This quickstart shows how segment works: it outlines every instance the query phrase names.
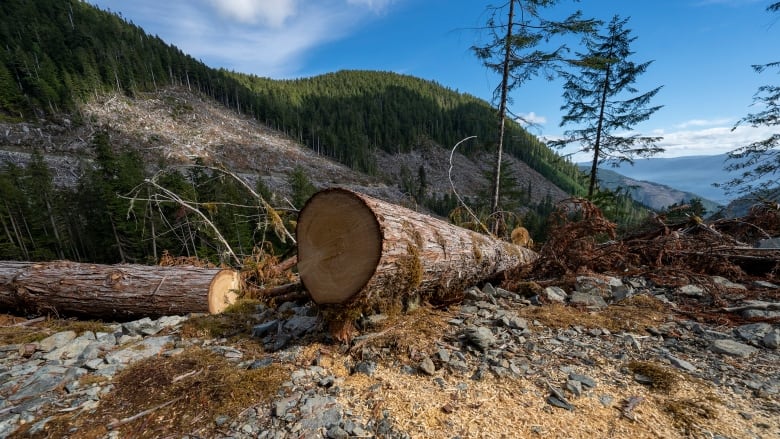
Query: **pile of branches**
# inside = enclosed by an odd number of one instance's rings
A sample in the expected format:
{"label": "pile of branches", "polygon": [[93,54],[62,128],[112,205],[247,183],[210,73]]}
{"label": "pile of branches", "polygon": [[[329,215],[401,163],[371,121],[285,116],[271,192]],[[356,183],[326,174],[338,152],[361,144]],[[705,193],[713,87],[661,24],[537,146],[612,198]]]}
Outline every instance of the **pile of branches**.
{"label": "pile of branches", "polygon": [[754,207],[746,217],[720,220],[708,224],[695,215],[684,216],[682,220],[671,221],[664,215],[655,215],[631,235],[618,238],[616,224],[605,217],[597,206],[585,199],[573,198],[560,202],[550,217],[551,229],[548,240],[539,251],[540,258],[533,264],[505,274],[504,286],[511,288],[523,280],[573,280],[578,274],[599,273],[621,276],[629,275],[646,277],[657,285],[679,286],[706,275],[719,275],[735,281],[742,281],[760,278],[769,281],[777,281],[780,270],[780,249],[755,249],[753,245],[757,239],[780,236],[780,210],[774,205],[765,204]]}

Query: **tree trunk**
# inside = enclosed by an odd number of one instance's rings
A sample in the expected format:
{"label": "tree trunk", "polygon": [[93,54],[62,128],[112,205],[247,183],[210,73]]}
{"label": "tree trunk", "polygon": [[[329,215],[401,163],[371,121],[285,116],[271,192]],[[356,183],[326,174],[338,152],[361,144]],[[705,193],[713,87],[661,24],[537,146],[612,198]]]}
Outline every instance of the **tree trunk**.
{"label": "tree trunk", "polygon": [[31,313],[53,312],[59,315],[71,315],[121,319],[193,313],[219,313],[236,300],[240,282],[238,273],[228,269],[175,266],[168,267],[136,265],[101,265],[60,261],[41,263],[0,261],[0,310],[10,310]]}
{"label": "tree trunk", "polygon": [[418,298],[451,300],[461,294],[464,289],[503,271],[534,260],[539,256],[531,250],[459,227],[426,215],[361,194],[344,189],[327,189],[314,195],[300,212],[297,225],[298,251],[298,269],[302,282],[314,301],[319,304],[343,304],[350,308],[365,307],[386,311],[395,306],[403,306]]}

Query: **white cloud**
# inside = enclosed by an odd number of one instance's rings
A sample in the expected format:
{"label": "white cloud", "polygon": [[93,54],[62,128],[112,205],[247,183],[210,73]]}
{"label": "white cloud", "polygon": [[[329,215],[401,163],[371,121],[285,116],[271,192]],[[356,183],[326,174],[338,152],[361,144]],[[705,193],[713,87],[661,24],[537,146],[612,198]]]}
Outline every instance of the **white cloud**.
{"label": "white cloud", "polygon": [[517,121],[524,126],[533,125],[543,125],[547,123],[547,118],[543,116],[539,115],[532,111],[528,113],[522,113],[518,114]]}
{"label": "white cloud", "polygon": [[691,120],[675,125],[675,128],[680,129],[686,129],[692,127],[696,127],[715,126],[727,124],[732,124],[735,122],[733,119],[725,118],[721,118],[719,119],[695,119]]}
{"label": "white cloud", "polygon": [[291,17],[295,15],[297,11],[297,0],[207,0],[207,3],[216,9],[219,14],[226,18],[240,23],[253,24],[260,23],[272,28],[279,28]]}
{"label": "white cloud", "polygon": [[[666,150],[662,153],[653,157],[674,157],[724,154],[754,142],[766,139],[777,130],[770,127],[760,127],[740,126],[732,131],[733,123],[729,123],[734,119],[722,119],[726,123],[719,126],[710,126],[714,121],[703,123],[694,123],[690,121],[674,125],[674,129],[670,131],[661,128],[650,131],[650,135],[664,138],[656,144]],[[574,162],[584,162],[592,160],[592,154],[584,153],[574,146],[570,146],[558,152],[562,155],[569,155]],[[546,140],[552,140],[560,138],[559,134],[546,134]],[[704,126],[700,129],[681,129],[678,127],[695,127]]]}
{"label": "white cloud", "polygon": [[124,0],[89,0],[92,4],[120,12],[126,19],[143,24],[144,29],[212,67],[222,67],[240,72],[275,78],[289,78],[301,76],[300,69],[306,60],[306,56],[322,45],[344,38],[361,26],[365,26],[399,0],[200,0],[196,1],[176,0],[135,0],[131,2]]}
{"label": "white cloud", "polygon": [[385,10],[394,0],[347,0],[347,3],[351,5],[364,6],[375,12],[381,12]]}
{"label": "white cloud", "polygon": [[712,155],[725,153],[754,142],[768,138],[774,131],[768,127],[761,127],[755,128],[747,126],[740,126],[733,130],[731,125],[706,128],[698,130],[680,130],[660,134],[665,138],[658,144],[666,150],[660,157],[672,157],[696,155]]}

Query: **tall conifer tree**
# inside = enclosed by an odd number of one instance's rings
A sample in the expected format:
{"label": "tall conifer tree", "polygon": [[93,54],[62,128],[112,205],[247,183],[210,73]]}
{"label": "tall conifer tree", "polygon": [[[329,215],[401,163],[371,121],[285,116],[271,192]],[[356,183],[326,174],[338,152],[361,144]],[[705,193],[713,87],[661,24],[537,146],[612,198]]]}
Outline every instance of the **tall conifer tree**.
{"label": "tall conifer tree", "polygon": [[551,142],[551,146],[562,147],[571,144],[579,144],[581,151],[593,154],[588,193],[589,198],[593,196],[597,179],[597,168],[604,160],[611,160],[615,166],[623,162],[632,163],[635,157],[648,157],[664,151],[655,144],[663,138],[639,135],[632,132],[634,126],[650,118],[661,106],[649,106],[651,99],[660,91],[661,86],[639,95],[634,85],[639,75],[645,73],[652,61],[637,64],[628,59],[633,53],[629,47],[636,39],[625,26],[628,20],[615,15],[608,25],[606,35],[597,34],[586,36],[583,41],[588,52],[577,54],[579,59],[573,63],[580,70],[575,73],[568,72],[564,74],[565,80],[563,97],[566,103],[560,108],[567,111],[559,125],[576,125],[575,129],[565,131],[563,139]]}

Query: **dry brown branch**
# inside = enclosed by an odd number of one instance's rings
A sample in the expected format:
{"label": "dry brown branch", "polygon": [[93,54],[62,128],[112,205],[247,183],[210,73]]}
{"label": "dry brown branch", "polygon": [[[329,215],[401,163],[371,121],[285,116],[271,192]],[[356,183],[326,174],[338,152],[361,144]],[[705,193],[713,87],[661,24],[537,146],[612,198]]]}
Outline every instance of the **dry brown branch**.
{"label": "dry brown branch", "polygon": [[106,427],[110,430],[112,430],[143,417],[154,412],[155,411],[165,407],[174,403],[184,398],[185,394],[181,396],[138,413],[132,416],[128,417],[109,423]]}
{"label": "dry brown branch", "polygon": [[299,281],[271,288],[266,289],[262,289],[257,292],[258,297],[265,298],[269,298],[278,297],[290,293],[302,291],[303,287],[302,283]]}

